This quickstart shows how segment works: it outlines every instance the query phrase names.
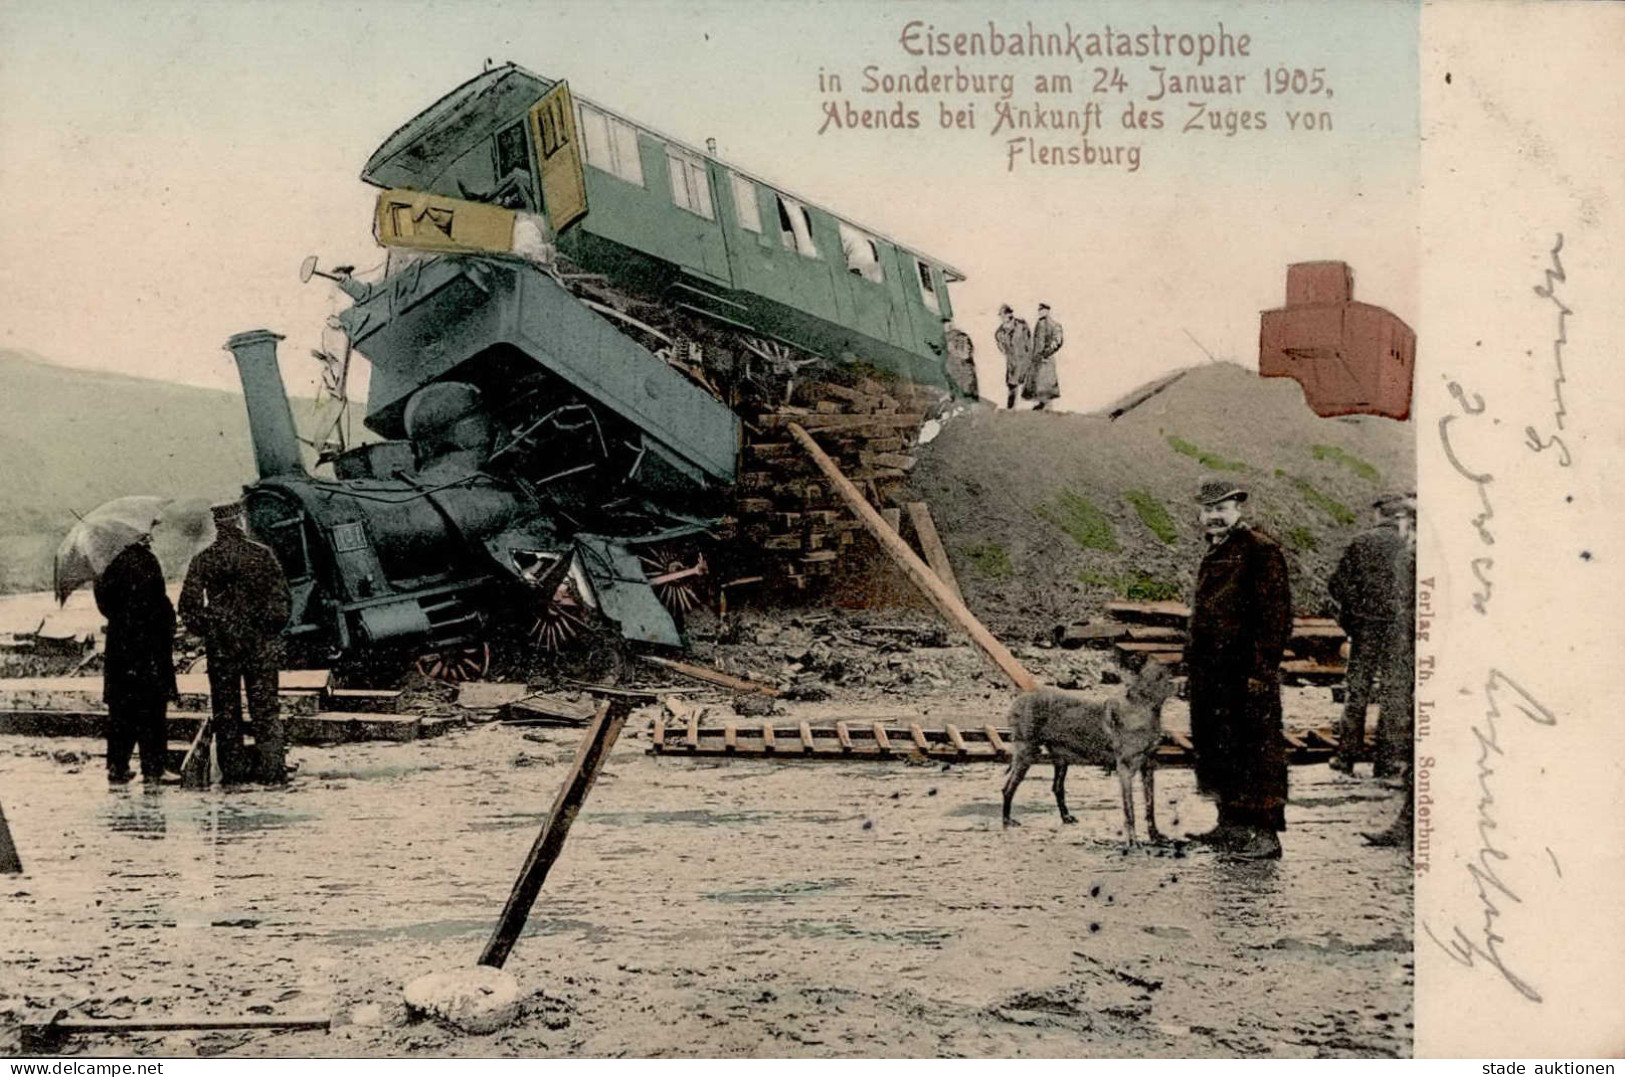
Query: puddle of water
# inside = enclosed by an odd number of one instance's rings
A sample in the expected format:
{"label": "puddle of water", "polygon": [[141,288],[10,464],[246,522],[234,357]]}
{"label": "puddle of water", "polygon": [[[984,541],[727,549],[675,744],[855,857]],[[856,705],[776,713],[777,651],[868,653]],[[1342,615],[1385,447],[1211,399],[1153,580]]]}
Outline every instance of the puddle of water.
{"label": "puddle of water", "polygon": [[313,771],[309,776],[313,780],[331,781],[354,780],[359,781],[386,780],[413,774],[437,771],[444,769],[440,764],[427,763],[421,765],[383,764],[368,766],[360,766],[341,769],[325,769]]}
{"label": "puddle of water", "polygon": [[466,829],[473,832],[485,832],[518,829],[533,829],[539,827],[547,813],[509,813],[484,820],[468,823]]}
{"label": "puddle of water", "polygon": [[1343,954],[1375,952],[1411,953],[1412,944],[1398,932],[1366,942],[1350,942],[1335,933],[1325,937],[1325,942],[1313,942],[1290,936],[1280,938],[1269,944],[1252,947],[1253,949],[1330,954]]}
{"label": "puddle of water", "polygon": [[854,880],[844,878],[818,881],[795,881],[768,887],[707,893],[703,896],[712,901],[728,904],[735,903],[747,904],[752,903],[789,902],[799,895],[819,893],[851,886]]}
{"label": "puddle of water", "polygon": [[219,831],[230,833],[275,830],[316,819],[316,815],[304,812],[245,809],[238,809],[223,805],[214,822]]}
{"label": "puddle of water", "polygon": [[754,810],[738,811],[712,811],[708,809],[687,809],[674,811],[588,813],[583,817],[587,821],[613,826],[669,825],[717,826],[727,825],[758,824],[770,820],[774,813]]}
{"label": "puddle of water", "polygon": [[833,938],[856,939],[940,948],[943,943],[957,935],[956,931],[932,927],[922,928],[908,928],[884,931],[861,929],[848,920],[825,921],[791,920],[779,926],[776,932],[792,938]]}
{"label": "puddle of water", "polygon": [[[379,928],[342,929],[325,933],[323,938],[342,945],[369,945],[381,942],[406,939],[421,941],[436,941],[464,937],[483,937],[493,930],[495,920],[462,918],[438,920]],[[609,932],[598,924],[576,919],[531,918],[526,925],[520,937],[577,933],[586,935],[586,941],[603,941],[609,937]]]}
{"label": "puddle of water", "polygon": [[1191,937],[1191,933],[1186,929],[1175,926],[1166,926],[1151,925],[1141,928],[1144,933],[1160,938],[1181,939],[1187,939]]}
{"label": "puddle of water", "polygon": [[1354,794],[1320,797],[1291,797],[1287,802],[1289,806],[1300,807],[1327,807],[1389,800],[1393,798],[1394,793],[1388,792],[1383,794],[1369,795]]}
{"label": "puddle of water", "polygon": [[[964,817],[991,818],[1002,817],[1002,803],[977,801],[957,806],[947,811],[946,815],[952,817]],[[1030,811],[1019,806],[1013,806],[1013,814],[1020,815],[1030,814]]]}

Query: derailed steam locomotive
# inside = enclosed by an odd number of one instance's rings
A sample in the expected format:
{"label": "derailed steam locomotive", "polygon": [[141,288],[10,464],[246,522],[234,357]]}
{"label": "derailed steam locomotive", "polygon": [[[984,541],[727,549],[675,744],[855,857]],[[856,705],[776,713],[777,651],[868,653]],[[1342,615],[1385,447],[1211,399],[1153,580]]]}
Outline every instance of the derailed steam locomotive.
{"label": "derailed steam locomotive", "polygon": [[[885,414],[841,426],[853,459],[897,461],[917,432],[924,406],[954,394],[940,355],[954,269],[810,204],[708,155],[570,95],[568,87],[507,64],[467,82],[399,129],[370,158],[362,179],[380,187],[374,233],[389,253],[381,281],[327,273],[354,301],[335,321],[372,369],[364,424],[384,440],[330,454],[331,479],[306,470],[269,331],[241,333],[229,342],[245,388],[260,480],[245,489],[249,523],[283,563],[295,596],[288,638],[302,662],[426,655],[428,671],[451,677],[483,673],[494,630],[519,625],[542,647],[556,647],[595,621],[629,642],[681,646],[677,620],[707,568],[705,539],[761,537],[770,517],[783,527],[835,515],[827,492],[784,471],[748,470],[756,460],[775,460],[773,417],[816,411],[819,386],[855,398],[858,384]],[[835,559],[811,530],[804,540],[768,542],[798,584]],[[865,474],[873,498],[901,471],[879,466]]]}

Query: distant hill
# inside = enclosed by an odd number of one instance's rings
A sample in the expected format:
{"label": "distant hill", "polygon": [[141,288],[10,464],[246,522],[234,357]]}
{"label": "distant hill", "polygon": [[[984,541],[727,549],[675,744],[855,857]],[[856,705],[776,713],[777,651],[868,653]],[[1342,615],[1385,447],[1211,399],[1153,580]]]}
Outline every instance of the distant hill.
{"label": "distant hill", "polygon": [[1202,550],[1193,495],[1202,478],[1232,478],[1249,491],[1248,518],[1283,543],[1291,567],[1295,604],[1302,614],[1327,610],[1325,582],[1350,537],[1373,522],[1370,503],[1380,492],[1415,489],[1415,424],[1371,416],[1320,418],[1308,408],[1296,381],[1264,378],[1231,363],[1210,363],[1149,384],[1103,412],[1089,415],[985,410],[950,421],[937,439],[921,448],[912,483],[916,495],[929,502],[969,605],[997,630],[1018,638],[1066,621],[1095,615],[1113,597],[1190,599]]}
{"label": "distant hill", "polygon": [[[49,588],[54,550],[74,521],[74,511],[82,513],[111,498],[131,494],[203,497],[214,501],[232,498],[255,476],[244,401],[238,394],[55,365],[22,353],[0,350],[0,565],[0,592]],[[314,402],[294,400],[295,414],[301,420],[310,415]]]}

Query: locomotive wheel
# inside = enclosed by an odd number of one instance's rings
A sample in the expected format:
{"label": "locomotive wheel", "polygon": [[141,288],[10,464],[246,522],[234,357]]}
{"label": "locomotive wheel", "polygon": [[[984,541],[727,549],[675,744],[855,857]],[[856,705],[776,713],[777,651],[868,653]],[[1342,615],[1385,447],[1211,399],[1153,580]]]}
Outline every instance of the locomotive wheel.
{"label": "locomotive wheel", "polygon": [[638,555],[645,574],[657,597],[669,612],[679,617],[701,605],[704,589],[709,578],[710,568],[703,553],[695,549],[672,545],[660,545],[645,549]]}
{"label": "locomotive wheel", "polygon": [[455,684],[479,679],[484,676],[490,666],[490,650],[488,644],[479,644],[474,646],[453,648],[423,655],[416,660],[416,668],[421,674],[432,679]]}
{"label": "locomotive wheel", "polygon": [[575,593],[571,585],[567,582],[558,586],[553,597],[537,614],[529,630],[529,638],[536,647],[547,653],[555,653],[566,649],[572,641],[586,631],[590,624],[592,615]]}

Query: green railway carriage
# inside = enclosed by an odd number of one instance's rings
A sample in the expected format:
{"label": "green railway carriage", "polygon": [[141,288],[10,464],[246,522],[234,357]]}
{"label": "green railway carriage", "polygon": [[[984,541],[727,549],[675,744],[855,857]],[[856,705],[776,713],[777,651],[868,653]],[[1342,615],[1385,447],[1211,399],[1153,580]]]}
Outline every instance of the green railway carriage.
{"label": "green railway carriage", "polygon": [[362,178],[374,185],[498,205],[547,217],[560,252],[585,271],[603,274],[615,284],[741,332],[837,361],[850,356],[900,376],[945,387],[940,319],[953,316],[947,286],[964,276],[941,261],[819,207],[773,183],[585,99],[571,97],[566,86],[510,64],[490,69],[451,92],[391,135],[366,164]]}

